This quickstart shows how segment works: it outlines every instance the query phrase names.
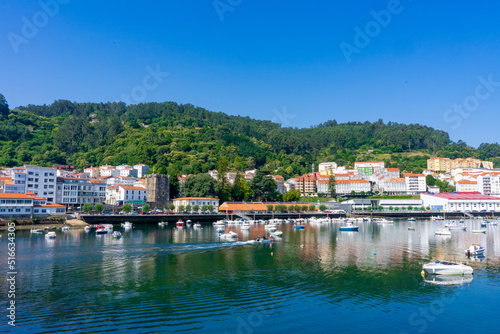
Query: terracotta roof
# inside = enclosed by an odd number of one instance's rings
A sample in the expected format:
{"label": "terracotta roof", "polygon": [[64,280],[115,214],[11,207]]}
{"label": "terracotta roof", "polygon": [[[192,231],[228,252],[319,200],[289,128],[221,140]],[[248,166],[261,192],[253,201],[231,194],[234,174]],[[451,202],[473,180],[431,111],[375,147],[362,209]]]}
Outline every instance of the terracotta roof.
{"label": "terracotta roof", "polygon": [[126,190],[131,190],[146,191],[146,188],[141,187],[127,186],[121,185],[119,186]]}
{"label": "terracotta roof", "polygon": [[404,178],[393,178],[386,181],[387,182],[403,182],[404,184],[405,180]]}
{"label": "terracotta roof", "polygon": [[458,184],[477,184],[477,181],[461,180],[462,181],[458,181]]}
{"label": "terracotta roof", "polygon": [[33,197],[28,196],[28,195],[16,193],[0,193],[0,198],[7,199],[33,199]]}
{"label": "terracotta roof", "polygon": [[399,172],[400,171],[399,168],[387,168],[387,171],[392,172]]}
{"label": "terracotta roof", "polygon": [[425,175],[424,174],[408,173],[404,173],[404,177],[425,177]]}

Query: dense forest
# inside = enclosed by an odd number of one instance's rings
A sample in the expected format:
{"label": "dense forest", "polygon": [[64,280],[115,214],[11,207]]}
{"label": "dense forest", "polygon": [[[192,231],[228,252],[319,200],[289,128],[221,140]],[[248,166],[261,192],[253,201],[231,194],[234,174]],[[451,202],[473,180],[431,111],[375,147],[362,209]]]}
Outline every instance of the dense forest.
{"label": "dense forest", "polygon": [[[287,178],[300,175],[311,171],[311,165],[326,161],[334,161],[341,165],[353,165],[355,161],[378,159],[408,172],[419,172],[426,168],[426,160],[433,155],[453,158],[462,157],[474,157],[491,160],[500,165],[500,144],[483,144],[477,149],[468,146],[463,142],[451,142],[446,132],[417,124],[408,125],[382,121],[338,123],[333,120],[308,128],[290,128],[271,122],[213,112],[188,104],[178,104],[173,102],[126,105],[122,103],[75,103],[65,100],[59,100],[49,105],[34,105],[20,106],[0,113],[0,166],[13,166],[28,163],[41,165],[72,164],[80,168],[105,164],[131,164],[144,163],[154,167],[154,172],[174,175],[203,173],[215,168],[221,159],[227,160],[229,171],[243,171],[250,168],[265,167]],[[2,95],[4,109],[7,104]]]}

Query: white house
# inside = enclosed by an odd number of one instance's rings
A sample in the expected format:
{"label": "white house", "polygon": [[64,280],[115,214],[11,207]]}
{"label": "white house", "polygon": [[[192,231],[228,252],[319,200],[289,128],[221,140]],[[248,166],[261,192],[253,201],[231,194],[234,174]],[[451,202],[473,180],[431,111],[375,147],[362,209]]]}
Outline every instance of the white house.
{"label": "white house", "polygon": [[495,211],[500,211],[500,197],[489,196],[478,193],[463,193],[457,192],[455,193],[422,194],[420,195],[423,201],[425,206],[429,206],[433,210],[456,211],[488,212]]}
{"label": "white house", "polygon": [[385,181],[384,184],[383,191],[385,191],[390,195],[395,195],[406,194],[407,192],[406,183],[405,178],[393,178]]}
{"label": "white house", "polygon": [[144,178],[144,176],[148,173],[150,169],[148,165],[143,164],[140,164],[132,166],[136,171],[137,169],[137,173],[136,177],[140,178]]}
{"label": "white house", "polygon": [[147,200],[147,192],[146,188],[140,187],[128,186],[120,184],[114,186],[108,187],[106,191],[106,203],[112,205],[130,203],[134,205],[139,205],[146,204]]}
{"label": "white house", "polygon": [[463,179],[456,183],[456,188],[457,192],[477,192],[478,190],[478,182],[476,181],[471,181]]}
{"label": "white house", "polygon": [[202,205],[208,205],[206,206],[212,205],[213,207],[213,212],[218,212],[219,204],[219,199],[214,198],[202,197],[184,197],[182,198],[178,198],[173,200],[173,203],[175,207],[175,212],[179,212],[179,207],[182,206],[185,208],[189,205],[190,205],[192,209],[195,205],[199,205],[199,210],[202,210]]}
{"label": "white house", "polygon": [[0,218],[6,219],[18,217],[20,218],[24,217],[29,218],[32,216],[33,204],[33,198],[29,196],[24,194],[12,193],[0,193]]}
{"label": "white house", "polygon": [[338,195],[349,194],[351,194],[353,190],[356,193],[367,192],[371,191],[371,186],[369,181],[361,179],[356,179],[352,180],[336,180],[336,184],[335,188]]}

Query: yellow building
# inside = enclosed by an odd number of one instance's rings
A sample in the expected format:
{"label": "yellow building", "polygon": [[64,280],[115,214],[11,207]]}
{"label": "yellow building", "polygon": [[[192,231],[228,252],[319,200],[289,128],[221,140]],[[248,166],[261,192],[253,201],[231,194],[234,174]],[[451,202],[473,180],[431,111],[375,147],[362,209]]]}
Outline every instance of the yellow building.
{"label": "yellow building", "polygon": [[427,169],[433,171],[442,171],[450,173],[452,169],[459,168],[480,168],[493,169],[493,162],[487,161],[482,161],[478,159],[470,158],[462,159],[458,158],[453,160],[448,158],[433,158],[427,160]]}

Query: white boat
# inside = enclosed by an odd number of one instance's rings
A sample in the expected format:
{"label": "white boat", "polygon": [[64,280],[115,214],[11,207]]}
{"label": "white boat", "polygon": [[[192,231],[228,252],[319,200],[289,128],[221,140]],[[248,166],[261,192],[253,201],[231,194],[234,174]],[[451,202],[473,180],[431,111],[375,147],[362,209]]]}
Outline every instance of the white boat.
{"label": "white boat", "polygon": [[186,223],[187,225],[191,225],[192,223],[192,221],[191,220],[187,220]]}
{"label": "white boat", "polygon": [[162,221],[157,224],[160,226],[165,226],[165,222]]}
{"label": "white boat", "polygon": [[465,255],[469,257],[472,256],[482,255],[484,253],[485,249],[485,248],[481,246],[476,244],[472,244],[469,248],[465,250]]}
{"label": "white boat", "polygon": [[413,222],[416,221],[416,218],[411,217],[410,219],[409,217],[407,221],[409,222]]}
{"label": "white boat", "polygon": [[96,234],[107,234],[108,232],[108,230],[102,227],[100,227],[96,230]]}
{"label": "white boat", "polygon": [[43,229],[41,228],[37,228],[39,229],[31,229],[30,232],[33,233],[43,233]]}
{"label": "white boat", "polygon": [[431,221],[444,220],[446,219],[442,216],[431,216],[430,219]]}
{"label": "white boat", "polygon": [[134,225],[130,222],[127,221],[123,223],[123,227],[128,228],[130,228]]}
{"label": "white boat", "polygon": [[409,225],[408,230],[413,230],[414,232],[415,228],[414,226],[410,226]]}
{"label": "white boat", "polygon": [[233,240],[237,239],[238,235],[238,234],[232,231],[227,232],[229,233],[221,234],[219,237],[222,239],[229,240]]}
{"label": "white boat", "polygon": [[359,229],[359,227],[354,225],[350,222],[347,222],[345,226],[340,226],[340,231],[358,231]]}
{"label": "white boat", "polygon": [[284,233],[280,230],[277,230],[272,233],[275,237],[276,236],[281,237],[283,234]]}
{"label": "white boat", "polygon": [[84,229],[85,232],[89,232],[91,228],[90,226],[85,226]]}
{"label": "white boat", "polygon": [[224,233],[225,229],[226,228],[220,227],[219,227],[216,229],[217,233]]}
{"label": "white boat", "polygon": [[472,233],[481,233],[485,234],[486,232],[486,230],[472,230]]}
{"label": "white boat", "polygon": [[115,238],[116,239],[121,238],[122,235],[121,232],[118,231],[114,231],[112,235],[114,239]]}
{"label": "white boat", "polygon": [[195,223],[193,226],[193,228],[201,228],[201,224],[199,223]]}
{"label": "white boat", "polygon": [[450,222],[446,223],[445,222],[444,227],[448,228],[451,227],[457,227],[457,224],[453,221]]}
{"label": "white boat", "polygon": [[52,231],[48,232],[45,235],[46,238],[51,238],[49,239],[56,238],[56,232]]}
{"label": "white boat", "polygon": [[395,222],[392,220],[387,219],[383,218],[380,218],[382,219],[373,220],[377,223],[388,224],[392,224]]}
{"label": "white boat", "polygon": [[69,231],[70,227],[66,226],[65,226],[60,229],[63,231]]}
{"label": "white boat", "polygon": [[469,266],[465,264],[459,263],[455,263],[437,260],[437,261],[429,263],[423,265],[423,269],[426,273],[430,274],[439,275],[464,275],[473,273],[473,269]]}
{"label": "white boat", "polygon": [[450,230],[449,230],[445,228],[443,228],[443,229],[435,231],[435,235],[451,235],[451,234]]}

